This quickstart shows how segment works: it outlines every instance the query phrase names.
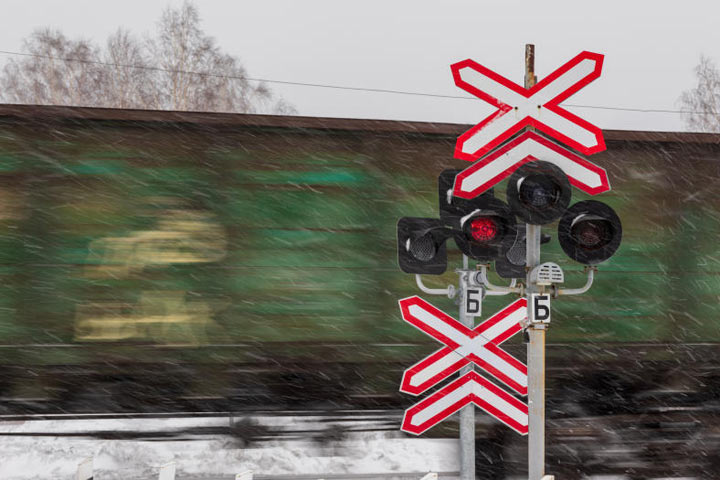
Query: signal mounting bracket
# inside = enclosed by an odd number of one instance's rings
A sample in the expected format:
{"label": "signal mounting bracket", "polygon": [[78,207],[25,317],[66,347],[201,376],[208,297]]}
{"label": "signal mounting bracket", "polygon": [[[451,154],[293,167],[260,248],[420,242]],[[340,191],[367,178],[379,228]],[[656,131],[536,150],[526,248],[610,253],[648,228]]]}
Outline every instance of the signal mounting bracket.
{"label": "signal mounting bracket", "polygon": [[540,286],[547,286],[555,284],[564,283],[564,274],[560,266],[553,262],[547,262],[536,266],[531,272],[529,279],[531,283],[534,283]]}
{"label": "signal mounting bracket", "polygon": [[594,275],[597,270],[597,267],[593,265],[594,266],[586,266],[584,270],[587,276],[586,284],[582,287],[569,289],[567,288],[561,289],[555,287],[553,295],[556,298],[561,295],[577,295],[582,294],[588,291],[592,285],[594,280]]}

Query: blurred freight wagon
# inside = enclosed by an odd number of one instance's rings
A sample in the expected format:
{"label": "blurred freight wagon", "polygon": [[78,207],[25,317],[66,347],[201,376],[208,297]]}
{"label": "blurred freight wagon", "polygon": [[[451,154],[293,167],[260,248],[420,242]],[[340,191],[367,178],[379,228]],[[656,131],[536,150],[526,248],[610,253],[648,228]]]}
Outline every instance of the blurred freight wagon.
{"label": "blurred freight wagon", "polygon": [[[230,411],[276,408],[398,408],[411,402],[396,392],[403,369],[437,347],[435,343],[401,321],[397,299],[418,293],[413,278],[397,269],[395,229],[399,216],[434,216],[437,211],[437,174],[445,168],[464,168],[469,163],[451,158],[455,141],[468,125],[274,116],[2,105],[0,109],[0,370],[0,412],[5,414],[164,411]],[[607,170],[614,189],[603,196],[623,220],[624,236],[619,252],[601,267],[590,294],[557,300],[548,339],[548,417],[619,414],[668,403],[666,392],[683,392],[679,405],[703,406],[720,395],[718,298],[720,290],[720,254],[716,237],[720,231],[720,135],[605,131],[608,149],[591,159]],[[565,270],[568,287],[584,283],[582,266],[565,259],[552,228],[543,230],[553,235],[542,260],[558,262]],[[450,267],[444,277],[425,279],[430,286],[445,286],[455,275]],[[497,311],[508,299],[488,296],[484,312]],[[449,313],[456,309],[450,299],[432,299]],[[520,339],[508,349],[523,358],[525,349]],[[450,252],[450,265],[459,260],[458,252]],[[574,190],[575,200],[589,198]]]}

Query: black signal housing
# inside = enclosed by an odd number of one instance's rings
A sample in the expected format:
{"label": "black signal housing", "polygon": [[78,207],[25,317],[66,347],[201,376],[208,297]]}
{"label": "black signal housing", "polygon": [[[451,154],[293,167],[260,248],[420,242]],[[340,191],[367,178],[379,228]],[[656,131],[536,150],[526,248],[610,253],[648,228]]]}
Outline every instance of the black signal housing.
{"label": "black signal housing", "polygon": [[448,225],[454,228],[460,228],[460,220],[470,212],[483,207],[486,198],[494,198],[494,190],[490,189],[477,197],[472,199],[466,199],[452,195],[455,178],[462,170],[452,169],[442,171],[438,178],[438,190],[440,218]]}
{"label": "black signal housing", "polygon": [[[496,260],[495,265],[495,272],[502,278],[525,278],[526,274],[526,224],[517,224],[517,235],[514,243],[504,256]],[[545,244],[551,242],[551,236],[543,233],[541,236],[541,244]]]}
{"label": "black signal housing", "polygon": [[439,219],[412,217],[403,217],[398,221],[397,230],[398,263],[402,271],[407,273],[439,275],[445,272],[447,268],[447,261],[446,240],[453,233],[444,226],[443,222]]}
{"label": "black signal housing", "polygon": [[607,260],[616,252],[620,245],[622,238],[622,226],[619,218],[612,208],[605,204],[594,200],[585,200],[577,203],[570,207],[562,217],[558,226],[558,240],[564,252],[572,259],[587,265],[594,265]]}
{"label": "black signal housing", "polygon": [[459,219],[454,239],[458,247],[465,255],[479,261],[492,261],[502,257],[514,245],[517,235],[516,220],[509,207],[505,202],[490,196],[479,196],[473,202]]}
{"label": "black signal housing", "polygon": [[513,212],[520,220],[530,224],[543,225],[551,223],[560,218],[567,208],[571,199],[571,187],[567,175],[558,167],[550,162],[542,161],[535,161],[525,164],[518,168],[510,177],[507,188],[507,200]]}

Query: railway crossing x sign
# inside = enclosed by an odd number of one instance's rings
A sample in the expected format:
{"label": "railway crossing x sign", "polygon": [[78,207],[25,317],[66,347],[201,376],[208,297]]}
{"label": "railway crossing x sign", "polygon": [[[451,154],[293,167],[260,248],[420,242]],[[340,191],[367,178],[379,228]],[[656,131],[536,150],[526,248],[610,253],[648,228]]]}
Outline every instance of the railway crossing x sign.
{"label": "railway crossing x sign", "polygon": [[[404,374],[400,390],[417,396],[471,362],[474,363],[522,395],[527,395],[527,366],[498,347],[501,343],[522,330],[520,322],[527,318],[527,301],[523,298],[515,301],[472,330],[416,295],[399,301],[403,319],[446,346],[409,368]],[[420,434],[471,402],[489,413],[521,434],[527,434],[528,410],[527,405],[474,372],[470,372],[442,388],[406,411],[402,429],[411,433]]]}
{"label": "railway crossing x sign", "polygon": [[462,198],[471,199],[483,193],[510,175],[523,164],[537,160],[547,161],[560,167],[567,176],[572,185],[589,194],[593,195],[610,190],[610,185],[606,171],[602,168],[573,153],[561,146],[532,131],[527,131],[486,156],[458,174],[456,178],[453,194]]}
{"label": "railway crossing x sign", "polygon": [[464,60],[451,66],[456,85],[496,107],[496,111],[459,137],[455,149],[455,157],[476,163],[456,176],[453,195],[467,199],[475,198],[511,174],[524,163],[539,160],[547,161],[560,167],[567,175],[571,184],[591,195],[611,190],[606,171],[577,154],[533,131],[523,131],[530,126],[588,156],[606,149],[602,133],[598,127],[560,107],[560,103],[600,76],[604,57],[600,54],[584,51],[530,88],[524,88],[472,60]]}
{"label": "railway crossing x sign", "polygon": [[473,403],[511,428],[522,435],[526,435],[528,431],[528,406],[505,391],[479,375],[475,372],[469,372],[439,390],[407,410],[403,419],[402,430],[413,434],[420,435],[430,428],[467,405]]}
{"label": "railway crossing x sign", "polygon": [[456,85],[497,108],[495,112],[458,138],[455,151],[455,158],[474,161],[486,154],[529,125],[559,140],[584,154],[589,155],[606,149],[601,129],[562,108],[558,105],[600,76],[604,57],[600,54],[584,51],[556,70],[529,89],[522,87],[491,70],[469,59],[457,63],[451,66]]}
{"label": "railway crossing x sign", "polygon": [[440,342],[447,345],[408,369],[404,373],[400,390],[415,395],[419,395],[472,361],[522,395],[527,395],[527,366],[498,347],[501,343],[522,330],[520,322],[527,317],[526,298],[518,299],[472,330],[419,297],[413,296],[399,301],[404,320]]}

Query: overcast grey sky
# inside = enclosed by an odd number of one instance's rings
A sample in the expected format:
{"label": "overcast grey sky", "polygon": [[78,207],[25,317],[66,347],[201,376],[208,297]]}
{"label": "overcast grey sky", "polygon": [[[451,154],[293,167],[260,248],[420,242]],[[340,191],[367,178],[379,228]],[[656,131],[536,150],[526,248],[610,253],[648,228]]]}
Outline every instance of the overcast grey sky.
{"label": "overcast grey sky", "polygon": [[[547,0],[532,2],[511,1],[333,0],[265,0],[243,1],[197,0],[205,31],[215,37],[222,48],[241,58],[252,77],[303,82],[457,95],[466,93],[454,86],[449,65],[468,57],[522,84],[524,43],[535,43],[537,51],[536,68],[539,79],[584,49],[606,55],[602,76],[566,103],[612,107],[677,110],[679,94],[694,85],[693,69],[702,53],[716,60],[720,57],[720,3],[711,1],[595,1]],[[165,5],[180,5],[180,0],[4,0],[0,50],[20,51],[22,39],[37,27],[56,26],[71,37],[85,37],[101,42],[120,25],[140,34],[151,32]],[[342,91],[309,87],[270,85],[296,107],[300,115],[475,123],[492,111],[481,101]],[[672,113],[645,113],[572,107],[571,111],[604,128],[647,130],[685,130],[681,115]]]}

